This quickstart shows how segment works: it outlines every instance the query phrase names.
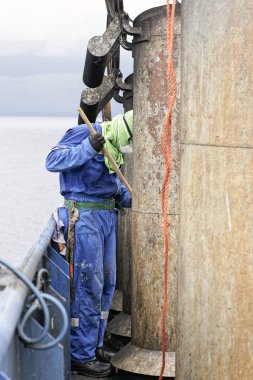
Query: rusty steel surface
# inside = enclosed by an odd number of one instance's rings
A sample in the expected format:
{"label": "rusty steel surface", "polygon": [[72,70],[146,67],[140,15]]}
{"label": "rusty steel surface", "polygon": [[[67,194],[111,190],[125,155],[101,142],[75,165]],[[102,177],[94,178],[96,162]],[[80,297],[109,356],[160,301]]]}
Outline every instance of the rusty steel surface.
{"label": "rusty steel surface", "polygon": [[[126,215],[122,216],[119,216],[119,222],[118,226],[119,230],[119,251],[121,256],[123,269],[122,272],[122,280],[123,302],[123,312],[131,315],[131,260],[132,256],[131,252],[132,230],[132,213],[131,209],[126,209]],[[132,184],[132,176],[133,154],[125,154],[123,172],[130,184]]]}
{"label": "rusty steel surface", "polygon": [[[119,215],[118,219],[117,250],[117,288],[122,291],[122,310],[123,312],[110,321],[107,326],[106,331],[115,335],[127,337],[131,337],[131,319],[130,315],[131,311],[131,237],[132,233],[131,224],[132,224],[131,209],[126,209],[126,215]],[[122,171],[128,182],[131,184],[132,180],[132,154],[125,154],[123,167]]]}
{"label": "rusty steel surface", "polygon": [[252,257],[253,235],[253,128],[253,62],[252,58],[253,36],[253,3],[239,0],[207,1],[195,0],[183,3],[182,84],[181,100],[182,104],[181,170],[180,193],[180,225],[178,273],[178,316],[177,339],[177,361],[176,376],[177,380],[202,380],[209,379],[222,380],[253,379],[253,261]]}
{"label": "rusty steel surface", "polygon": [[132,222],[132,218],[131,211],[127,210],[125,216],[121,218],[120,223],[120,228],[122,232],[122,248],[125,242],[124,249],[122,250],[123,272],[123,280],[122,284],[123,298],[123,311],[128,314],[131,314],[131,257],[132,259],[131,250],[131,244]]}
{"label": "rusty steel surface", "polygon": [[110,24],[104,33],[103,36],[95,36],[90,39],[88,45],[88,50],[92,55],[96,57],[97,61],[96,64],[104,63],[105,60],[109,58],[105,57],[109,54],[111,58],[114,51],[115,50],[111,51],[111,49],[115,49],[115,48],[118,44],[117,40],[121,32],[120,20],[119,18],[115,18]]}
{"label": "rusty steel surface", "polygon": [[111,305],[111,310],[119,312],[122,312],[123,297],[122,290],[118,289],[115,290],[115,291]]}
{"label": "rusty steel surface", "polygon": [[[165,173],[164,160],[162,152],[162,130],[167,110],[167,68],[166,7],[162,6],[147,11],[142,14],[134,21],[134,25],[142,27],[142,36],[134,39],[133,53],[134,59],[134,113],[133,170],[132,245],[132,342],[135,346],[149,350],[161,350],[162,346],[161,331],[161,322],[163,295],[163,268],[164,246],[162,223],[161,191],[163,178]],[[171,224],[169,230],[170,247],[169,252],[168,306],[167,321],[167,351],[175,351],[176,340],[175,333],[175,327],[177,296],[177,275],[176,271],[177,253],[179,177],[179,88],[173,113],[173,140],[172,144],[173,154],[173,159],[169,201],[169,219]],[[175,21],[175,32],[173,53],[178,85],[179,85],[180,35],[180,7],[178,3]]]}
{"label": "rusty steel surface", "polygon": [[[118,213],[117,243],[117,279],[116,288],[121,290],[123,294],[123,311],[130,314],[131,306],[131,302],[130,283],[131,275],[130,271],[131,265],[131,209],[125,209],[127,215],[121,215]],[[132,154],[125,154],[124,161],[121,171],[131,186],[132,174],[131,176],[132,160]]]}
{"label": "rusty steel surface", "polygon": [[[131,337],[131,319],[130,315],[131,311],[131,209],[126,209],[126,215],[118,215],[117,244],[117,281],[116,285],[117,289],[121,291],[122,297],[122,307],[121,309],[123,312],[110,321],[107,326],[106,331],[115,335],[127,337]],[[124,154],[124,164],[122,167],[122,172],[131,186],[132,178],[132,154]]]}
{"label": "rusty steel surface", "polygon": [[[161,214],[147,214],[134,212],[132,216],[133,220],[133,239],[134,245],[132,266],[133,270],[132,309],[132,342],[137,346],[152,350],[161,350],[161,344],[162,340],[161,333],[161,314],[163,298],[163,252],[162,219]],[[167,336],[167,346],[169,351],[175,351],[176,341],[176,325],[175,321],[176,317],[177,291],[176,287],[177,281],[177,273],[176,269],[177,263],[177,246],[178,224],[178,216],[170,216],[170,221],[171,225],[169,231],[170,244],[169,259],[168,292],[168,299],[167,324],[166,332]]]}
{"label": "rusty steel surface", "polygon": [[[134,62],[134,121],[135,125],[134,144],[134,156],[133,181],[134,185],[133,210],[141,212],[161,213],[161,186],[164,174],[164,161],[162,151],[162,129],[167,110],[167,51],[166,28],[166,7],[157,7],[138,16],[134,23],[142,26],[143,30],[142,36],[135,39],[133,50]],[[177,101],[173,109],[173,161],[169,207],[169,214],[178,214],[179,173],[179,91],[178,89]],[[173,55],[177,78],[177,82],[179,85],[180,66],[179,68],[180,50],[180,19],[179,12],[180,6],[178,3],[175,30],[174,47],[174,51]]]}
{"label": "rusty steel surface", "polygon": [[[118,352],[111,360],[112,364],[117,368],[121,368],[130,372],[143,375],[144,379],[146,374],[148,377],[147,379],[153,380],[155,376],[159,376],[162,364],[162,359],[160,351],[150,350],[138,347],[129,343]],[[164,377],[174,378],[175,374],[175,352],[166,352],[166,365],[164,373]]]}
{"label": "rusty steel surface", "polygon": [[128,314],[122,312],[111,320],[108,324],[106,330],[108,333],[125,337],[131,337],[131,316]]}
{"label": "rusty steel surface", "polygon": [[[104,76],[102,84],[98,87],[94,88],[85,88],[82,92],[81,98],[82,98],[83,103],[84,103],[88,105],[94,105],[99,103],[103,98],[107,96],[109,98],[111,97],[108,95],[113,89],[115,85],[115,75],[111,74],[107,76]],[[99,113],[101,110],[101,106],[98,111]]]}

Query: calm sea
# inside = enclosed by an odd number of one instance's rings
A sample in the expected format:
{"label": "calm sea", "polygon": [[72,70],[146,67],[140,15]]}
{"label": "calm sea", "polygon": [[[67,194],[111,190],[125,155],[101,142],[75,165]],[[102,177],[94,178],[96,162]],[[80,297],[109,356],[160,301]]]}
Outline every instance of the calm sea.
{"label": "calm sea", "polygon": [[50,217],[52,213],[62,201],[59,191],[58,174],[47,172],[45,168],[45,159],[52,146],[56,144],[66,130],[76,125],[78,119],[70,118],[22,117],[0,117],[0,211],[0,256],[19,266],[23,260],[31,246],[37,239]]}

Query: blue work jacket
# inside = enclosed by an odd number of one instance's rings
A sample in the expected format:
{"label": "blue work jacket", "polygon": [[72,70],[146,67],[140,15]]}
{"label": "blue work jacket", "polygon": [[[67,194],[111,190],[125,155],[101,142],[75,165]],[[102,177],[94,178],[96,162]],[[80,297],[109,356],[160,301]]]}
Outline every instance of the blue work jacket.
{"label": "blue work jacket", "polygon": [[[105,166],[103,154],[98,154],[92,147],[88,138],[90,131],[86,125],[82,124],[67,131],[63,137],[55,147],[51,151],[48,155],[46,161],[46,168],[51,172],[60,172],[60,192],[65,199],[87,202],[96,202],[105,201],[113,198],[117,201],[124,207],[130,207],[131,201],[131,196],[116,174],[109,174],[108,168]],[[97,132],[102,133],[101,125],[97,122],[92,124]]]}

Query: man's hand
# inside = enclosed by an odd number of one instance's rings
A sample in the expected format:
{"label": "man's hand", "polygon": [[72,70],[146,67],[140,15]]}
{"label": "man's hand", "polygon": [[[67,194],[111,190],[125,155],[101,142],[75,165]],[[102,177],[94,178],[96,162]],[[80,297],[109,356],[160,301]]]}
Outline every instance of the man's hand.
{"label": "man's hand", "polygon": [[101,151],[102,147],[105,142],[105,140],[101,133],[96,133],[96,134],[89,137],[89,141],[93,149],[98,152]]}

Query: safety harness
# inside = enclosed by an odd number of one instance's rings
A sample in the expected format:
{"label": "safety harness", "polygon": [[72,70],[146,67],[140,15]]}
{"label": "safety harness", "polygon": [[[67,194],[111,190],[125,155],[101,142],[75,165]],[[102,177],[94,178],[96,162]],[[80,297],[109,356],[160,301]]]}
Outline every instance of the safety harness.
{"label": "safety harness", "polygon": [[116,204],[115,206],[115,201],[114,199],[102,202],[83,202],[68,200],[65,199],[64,202],[64,206],[70,210],[73,208],[79,209],[92,210],[115,210]]}

